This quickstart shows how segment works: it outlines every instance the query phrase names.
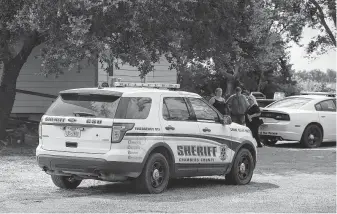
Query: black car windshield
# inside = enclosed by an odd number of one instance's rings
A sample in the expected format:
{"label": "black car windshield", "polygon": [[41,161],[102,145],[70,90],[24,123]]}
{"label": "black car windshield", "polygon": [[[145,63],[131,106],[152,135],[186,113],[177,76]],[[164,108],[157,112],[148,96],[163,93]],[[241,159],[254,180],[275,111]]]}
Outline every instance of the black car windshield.
{"label": "black car windshield", "polygon": [[269,105],[267,108],[283,108],[294,109],[298,109],[300,108],[312,100],[313,99],[308,98],[295,97],[291,98],[286,98],[275,102]]}
{"label": "black car windshield", "polygon": [[125,119],[145,119],[148,117],[151,107],[152,102],[151,98],[145,97],[122,97],[115,95],[89,94],[85,94],[68,93],[60,95],[57,100],[53,103],[47,111],[45,115],[54,116],[67,116],[90,117],[108,118]]}
{"label": "black car windshield", "polygon": [[70,116],[91,117],[110,118],[114,118],[120,99],[120,96],[112,96],[96,94],[90,94],[82,95],[73,93],[73,94],[67,93],[69,94],[62,94],[51,106],[46,113],[46,115],[55,116]]}

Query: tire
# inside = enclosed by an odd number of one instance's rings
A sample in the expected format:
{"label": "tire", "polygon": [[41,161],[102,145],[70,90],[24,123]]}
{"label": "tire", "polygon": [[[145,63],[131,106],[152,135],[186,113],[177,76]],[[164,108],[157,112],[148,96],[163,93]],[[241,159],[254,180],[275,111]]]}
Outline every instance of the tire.
{"label": "tire", "polygon": [[315,148],[320,147],[321,144],[323,140],[323,134],[321,128],[317,125],[313,124],[307,126],[302,135],[301,142],[302,146],[306,148]]}
{"label": "tire", "polygon": [[277,142],[277,140],[270,139],[266,139],[262,141],[263,143],[264,144],[268,146],[274,146]]}
{"label": "tire", "polygon": [[170,175],[169,165],[167,159],[162,154],[158,153],[153,153],[155,154],[151,154],[146,163],[141,174],[136,180],[137,189],[141,192],[144,193],[156,194],[161,193],[166,189],[169,181]]}
{"label": "tire", "polygon": [[227,184],[236,185],[243,185],[248,184],[251,180],[253,175],[254,167],[255,169],[254,161],[253,157],[251,153],[248,149],[244,148],[240,149],[232,165],[232,167],[230,173],[226,175],[226,179],[225,180]]}
{"label": "tire", "polygon": [[65,176],[51,175],[52,180],[54,184],[58,187],[62,189],[74,189],[78,187],[82,181],[83,180],[77,180],[72,178],[68,176]]}

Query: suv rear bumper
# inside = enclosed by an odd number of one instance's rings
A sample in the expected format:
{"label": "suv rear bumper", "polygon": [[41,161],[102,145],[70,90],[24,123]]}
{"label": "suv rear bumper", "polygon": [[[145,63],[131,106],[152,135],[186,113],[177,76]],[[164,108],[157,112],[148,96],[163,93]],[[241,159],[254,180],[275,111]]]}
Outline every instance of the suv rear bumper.
{"label": "suv rear bumper", "polygon": [[[103,159],[94,158],[72,157],[64,156],[42,155],[38,155],[37,158],[38,165],[45,171],[49,174],[65,174],[83,176],[88,177],[99,178],[105,175],[109,175],[129,177],[134,178],[138,177],[141,173],[142,169],[142,163],[127,162],[107,161]],[[107,180],[103,178],[102,180]]]}

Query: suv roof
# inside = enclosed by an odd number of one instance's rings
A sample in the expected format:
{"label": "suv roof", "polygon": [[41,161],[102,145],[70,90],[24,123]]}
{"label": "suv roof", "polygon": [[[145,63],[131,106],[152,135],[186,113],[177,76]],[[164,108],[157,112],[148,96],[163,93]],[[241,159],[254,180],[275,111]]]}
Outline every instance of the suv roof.
{"label": "suv roof", "polygon": [[93,93],[97,94],[114,95],[130,94],[134,94],[141,93],[141,94],[148,93],[152,93],[150,94],[157,93],[162,93],[164,92],[170,94],[178,93],[182,95],[185,95],[201,97],[198,94],[184,91],[172,91],[165,89],[148,88],[136,87],[107,87],[105,88],[85,88],[71,89],[65,90],[60,92],[60,94],[69,93],[81,93],[88,94]]}

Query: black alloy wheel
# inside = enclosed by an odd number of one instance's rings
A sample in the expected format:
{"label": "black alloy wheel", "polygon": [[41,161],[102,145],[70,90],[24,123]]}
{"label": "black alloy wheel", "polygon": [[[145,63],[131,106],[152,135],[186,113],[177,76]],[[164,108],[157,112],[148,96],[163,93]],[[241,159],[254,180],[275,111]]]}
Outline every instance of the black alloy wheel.
{"label": "black alloy wheel", "polygon": [[303,133],[301,141],[302,146],[303,146],[306,148],[316,148],[320,146],[323,140],[323,135],[322,131],[320,127],[314,124],[307,126],[304,132]]}
{"label": "black alloy wheel", "polygon": [[137,189],[144,193],[156,194],[161,193],[166,190],[170,177],[170,173],[168,161],[164,155],[160,153],[154,153],[149,156],[149,157],[146,163],[140,176],[136,179],[136,183]]}
{"label": "black alloy wheel", "polygon": [[243,148],[238,151],[238,153],[233,161],[233,164],[230,173],[226,175],[226,182],[227,184],[238,185],[243,185],[247,184],[251,181],[255,167],[254,159],[251,153],[248,149]]}
{"label": "black alloy wheel", "polygon": [[157,188],[161,186],[163,182],[165,177],[165,169],[164,163],[161,162],[161,161],[157,161],[153,164],[152,169],[153,170],[149,173],[153,176],[151,176],[151,181],[152,187]]}

